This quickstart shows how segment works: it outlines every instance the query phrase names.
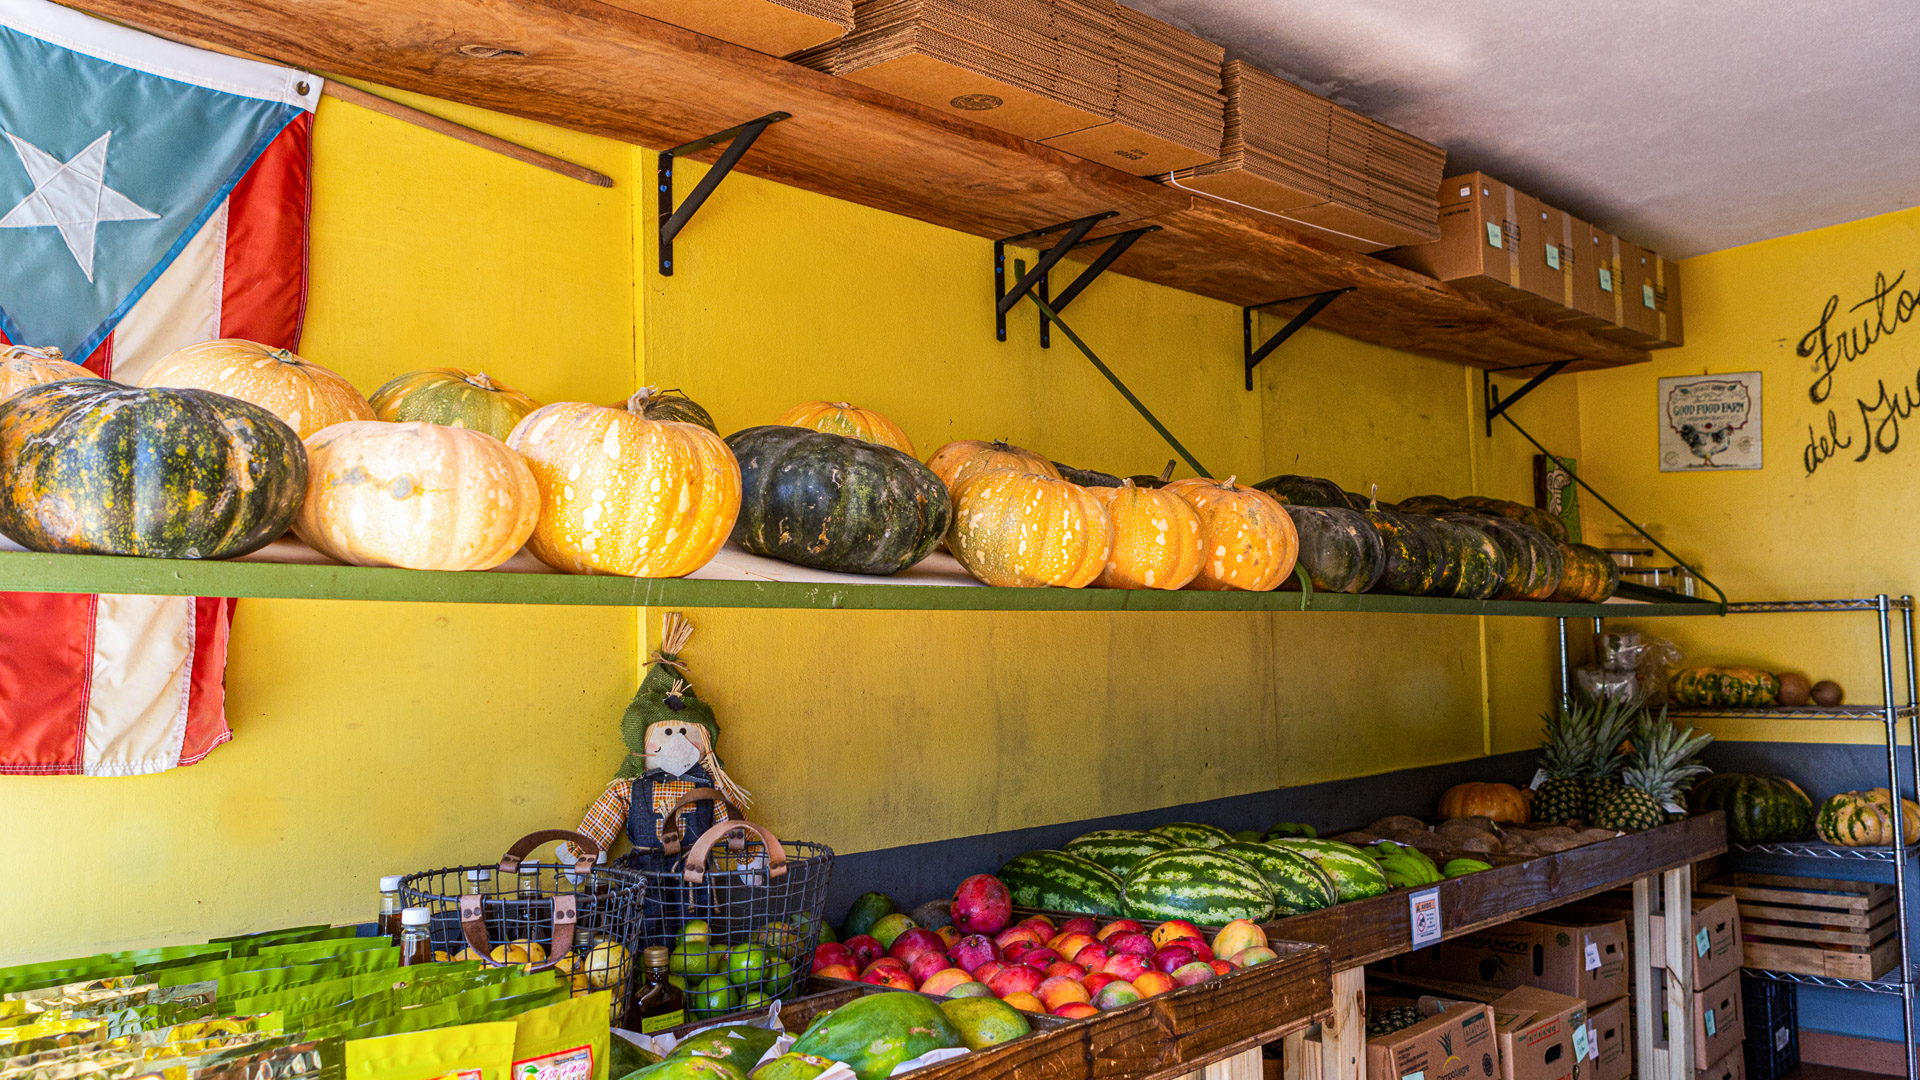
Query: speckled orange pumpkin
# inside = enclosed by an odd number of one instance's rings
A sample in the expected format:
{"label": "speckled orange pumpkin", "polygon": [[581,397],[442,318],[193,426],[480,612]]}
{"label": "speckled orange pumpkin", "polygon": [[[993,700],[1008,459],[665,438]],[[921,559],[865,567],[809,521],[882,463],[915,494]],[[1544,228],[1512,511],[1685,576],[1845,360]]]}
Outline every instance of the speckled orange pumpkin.
{"label": "speckled orange pumpkin", "polygon": [[947,540],[952,553],[978,580],[994,586],[1080,588],[1092,583],[1104,568],[1113,542],[1112,525],[1099,501],[1080,486],[1052,477],[1006,469],[976,474],[960,483],[954,494],[954,512]]}
{"label": "speckled orange pumpkin", "polygon": [[811,401],[790,408],[774,422],[779,425],[796,426],[862,440],[894,448],[917,458],[917,453],[910,439],[896,423],[882,414],[844,402]]}
{"label": "speckled orange pumpkin", "polygon": [[1114,541],[1103,571],[1094,583],[1106,588],[1179,590],[1188,584],[1200,571],[1204,557],[1200,519],[1190,504],[1178,495],[1162,490],[1137,488],[1130,479],[1118,488],[1086,488],[1105,507],[1114,529]]}
{"label": "speckled orange pumpkin", "polygon": [[1198,477],[1174,481],[1164,489],[1188,501],[1200,519],[1205,561],[1190,587],[1205,590],[1271,591],[1279,586],[1293,570],[1299,548],[1297,529],[1281,504],[1262,491],[1237,485],[1232,477],[1223,482]]}
{"label": "speckled orange pumpkin", "polygon": [[547,405],[525,416],[506,442],[527,461],[541,495],[541,513],[528,547],[544,562],[565,572],[615,574],[637,577],[680,577],[704,566],[722,547],[739,513],[742,494],[740,469],[731,451],[715,433],[693,424],[648,420],[631,412],[574,402]]}
{"label": "speckled orange pumpkin", "polygon": [[21,391],[50,382],[74,378],[96,378],[93,373],[64,359],[62,351],[54,347],[0,346],[0,402]]}
{"label": "speckled orange pumpkin", "polygon": [[304,439],[326,427],[351,420],[372,421],[376,416],[370,404],[349,381],[330,369],[311,362],[286,349],[277,349],[245,339],[218,339],[184,347],[163,358],[148,371],[141,381],[141,386],[205,389],[257,404],[280,417]]}
{"label": "speckled orange pumpkin", "polygon": [[952,492],[960,481],[980,472],[1004,468],[1059,478],[1060,473],[1050,460],[1039,453],[999,441],[961,440],[942,445],[927,461],[928,466]]}
{"label": "speckled orange pumpkin", "polygon": [[293,527],[296,535],[322,554],[351,565],[463,571],[491,569],[509,560],[529,538],[538,517],[540,492],[524,460],[501,441],[482,432],[420,422],[399,423],[359,420],[331,425],[305,440],[309,461],[307,493]]}

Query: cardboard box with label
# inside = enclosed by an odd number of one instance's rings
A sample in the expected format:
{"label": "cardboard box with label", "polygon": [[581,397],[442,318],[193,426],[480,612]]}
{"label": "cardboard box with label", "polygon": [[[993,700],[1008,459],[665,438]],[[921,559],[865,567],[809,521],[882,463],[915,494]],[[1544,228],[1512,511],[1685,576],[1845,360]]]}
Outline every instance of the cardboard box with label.
{"label": "cardboard box with label", "polygon": [[1484,1003],[1452,1007],[1401,1031],[1367,1040],[1367,1076],[1391,1080],[1494,1080],[1500,1067],[1492,1012]]}
{"label": "cardboard box with label", "polygon": [[1463,935],[1401,958],[1400,969],[1410,974],[1511,988],[1531,986],[1575,997],[1593,1005],[1621,997],[1628,992],[1629,948],[1624,919],[1573,919],[1554,917],[1519,920],[1487,930]]}
{"label": "cardboard box with label", "polygon": [[1599,331],[1602,336],[1642,347],[1658,343],[1658,298],[1651,281],[1649,260],[1652,253],[1630,241],[1614,236],[1611,267],[1613,272],[1615,291],[1614,303],[1618,325]]}
{"label": "cardboard box with label", "polygon": [[1696,1071],[1696,1080],[1746,1080],[1747,1073],[1744,1052],[1740,1049],[1736,1049],[1709,1068]]}
{"label": "cardboard box with label", "polygon": [[1568,213],[1551,207],[1542,202],[1539,206],[1541,222],[1536,249],[1546,277],[1542,299],[1528,305],[1527,309],[1557,322],[1592,317],[1597,313],[1596,301],[1597,283],[1587,264],[1591,261],[1591,226]]}
{"label": "cardboard box with label", "polygon": [[1483,173],[1472,173],[1443,179],[1439,194],[1440,241],[1383,252],[1377,257],[1464,288],[1506,301],[1523,303],[1538,296],[1525,286],[1545,280],[1544,270],[1536,274],[1525,257],[1539,232],[1539,205],[1531,196]]}
{"label": "cardboard box with label", "polygon": [[1589,297],[1589,307],[1578,312],[1568,314],[1560,320],[1561,325],[1579,329],[1598,330],[1616,325],[1615,296],[1612,280],[1611,262],[1613,239],[1610,233],[1588,223],[1581,223],[1575,229],[1574,245],[1579,251],[1575,264],[1575,272],[1581,280],[1575,294]]}
{"label": "cardboard box with label", "polygon": [[[1691,899],[1692,915],[1687,939],[1694,954],[1693,989],[1699,991],[1738,971],[1744,961],[1738,906],[1735,897],[1694,894]],[[1583,918],[1630,914],[1632,909],[1631,893],[1617,891],[1601,894],[1557,911],[1555,915]],[[1651,917],[1652,943],[1652,965],[1657,968],[1667,968],[1665,918],[1656,914]]]}
{"label": "cardboard box with label", "polygon": [[1625,997],[1588,1009],[1588,1028],[1589,1056],[1593,1063],[1592,1071],[1583,1074],[1584,1080],[1630,1080],[1634,1067],[1631,1016],[1629,1004]]}
{"label": "cardboard box with label", "polygon": [[[1485,985],[1411,976],[1393,976],[1409,986],[1430,991],[1432,996],[1421,998],[1423,1009],[1431,1002],[1451,1009],[1463,1004],[1483,1004],[1492,1009],[1502,1080],[1575,1080],[1577,1065],[1591,1056],[1593,1049],[1588,1040],[1585,1003],[1579,998],[1528,986],[1510,990]],[[1579,1080],[1586,1080],[1585,1073],[1580,1071]]]}
{"label": "cardboard box with label", "polygon": [[1739,1057],[1745,1036],[1740,978],[1737,971],[1693,995],[1693,1020],[1696,1068],[1709,1068],[1730,1053]]}

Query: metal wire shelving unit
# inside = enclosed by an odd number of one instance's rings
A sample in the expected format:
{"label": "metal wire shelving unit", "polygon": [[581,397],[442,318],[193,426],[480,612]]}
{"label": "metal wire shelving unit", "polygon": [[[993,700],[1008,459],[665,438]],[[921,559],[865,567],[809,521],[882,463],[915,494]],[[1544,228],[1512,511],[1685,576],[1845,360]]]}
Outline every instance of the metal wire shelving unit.
{"label": "metal wire shelving unit", "polygon": [[[1888,791],[1901,792],[1900,723],[1906,720],[1916,784],[1920,784],[1920,673],[1916,673],[1914,657],[1914,598],[1882,594],[1875,597],[1837,600],[1736,602],[1726,604],[1726,615],[1865,613],[1875,617],[1879,634],[1882,696],[1880,704],[1739,709],[1670,709],[1670,717],[1730,719],[1757,718],[1833,721],[1880,721],[1884,727]],[[1920,885],[1913,869],[1920,846],[1849,848],[1813,841],[1730,845],[1730,856],[1761,856],[1857,862],[1887,866],[1895,889],[1899,949],[1895,968],[1876,979],[1864,980],[1760,969],[1743,969],[1752,976],[1799,985],[1899,997],[1901,1001],[1907,1079],[1920,1080],[1920,1047],[1916,1047],[1914,1005],[1920,987],[1911,946],[1909,919],[1910,885]],[[1562,695],[1570,694],[1572,671],[1567,636],[1568,619],[1559,618]],[[1900,670],[1905,676],[1905,700],[1898,698],[1894,647],[1896,622],[1899,630]],[[1904,810],[1898,798],[1893,800],[1895,835],[1902,834]],[[1602,632],[1603,620],[1594,618],[1594,633]]]}

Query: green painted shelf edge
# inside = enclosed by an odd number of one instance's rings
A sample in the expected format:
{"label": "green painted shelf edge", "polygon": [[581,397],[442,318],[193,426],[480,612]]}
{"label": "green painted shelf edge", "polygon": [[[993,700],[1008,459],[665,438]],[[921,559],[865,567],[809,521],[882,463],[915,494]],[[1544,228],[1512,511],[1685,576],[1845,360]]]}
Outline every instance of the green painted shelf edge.
{"label": "green painted shelf edge", "polygon": [[472,573],[259,562],[208,562],[0,551],[0,591],[171,595],[366,601],[488,604],[878,610],[1170,611],[1328,611],[1583,618],[1718,615],[1719,605],[1703,602],[1608,604],[1508,602],[1374,595],[1129,590],[942,587],[879,582],[854,585],[717,580],[653,579],[498,572]]}

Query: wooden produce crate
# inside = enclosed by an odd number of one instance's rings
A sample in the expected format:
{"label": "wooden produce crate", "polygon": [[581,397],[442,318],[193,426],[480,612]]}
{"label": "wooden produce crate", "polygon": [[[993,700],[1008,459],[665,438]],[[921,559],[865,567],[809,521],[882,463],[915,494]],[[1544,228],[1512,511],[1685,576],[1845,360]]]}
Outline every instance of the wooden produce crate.
{"label": "wooden produce crate", "polygon": [[1735,896],[1739,907],[1746,968],[1872,981],[1892,970],[1898,963],[1896,892],[1891,884],[1742,873],[1727,875],[1696,887],[1697,893]]}

